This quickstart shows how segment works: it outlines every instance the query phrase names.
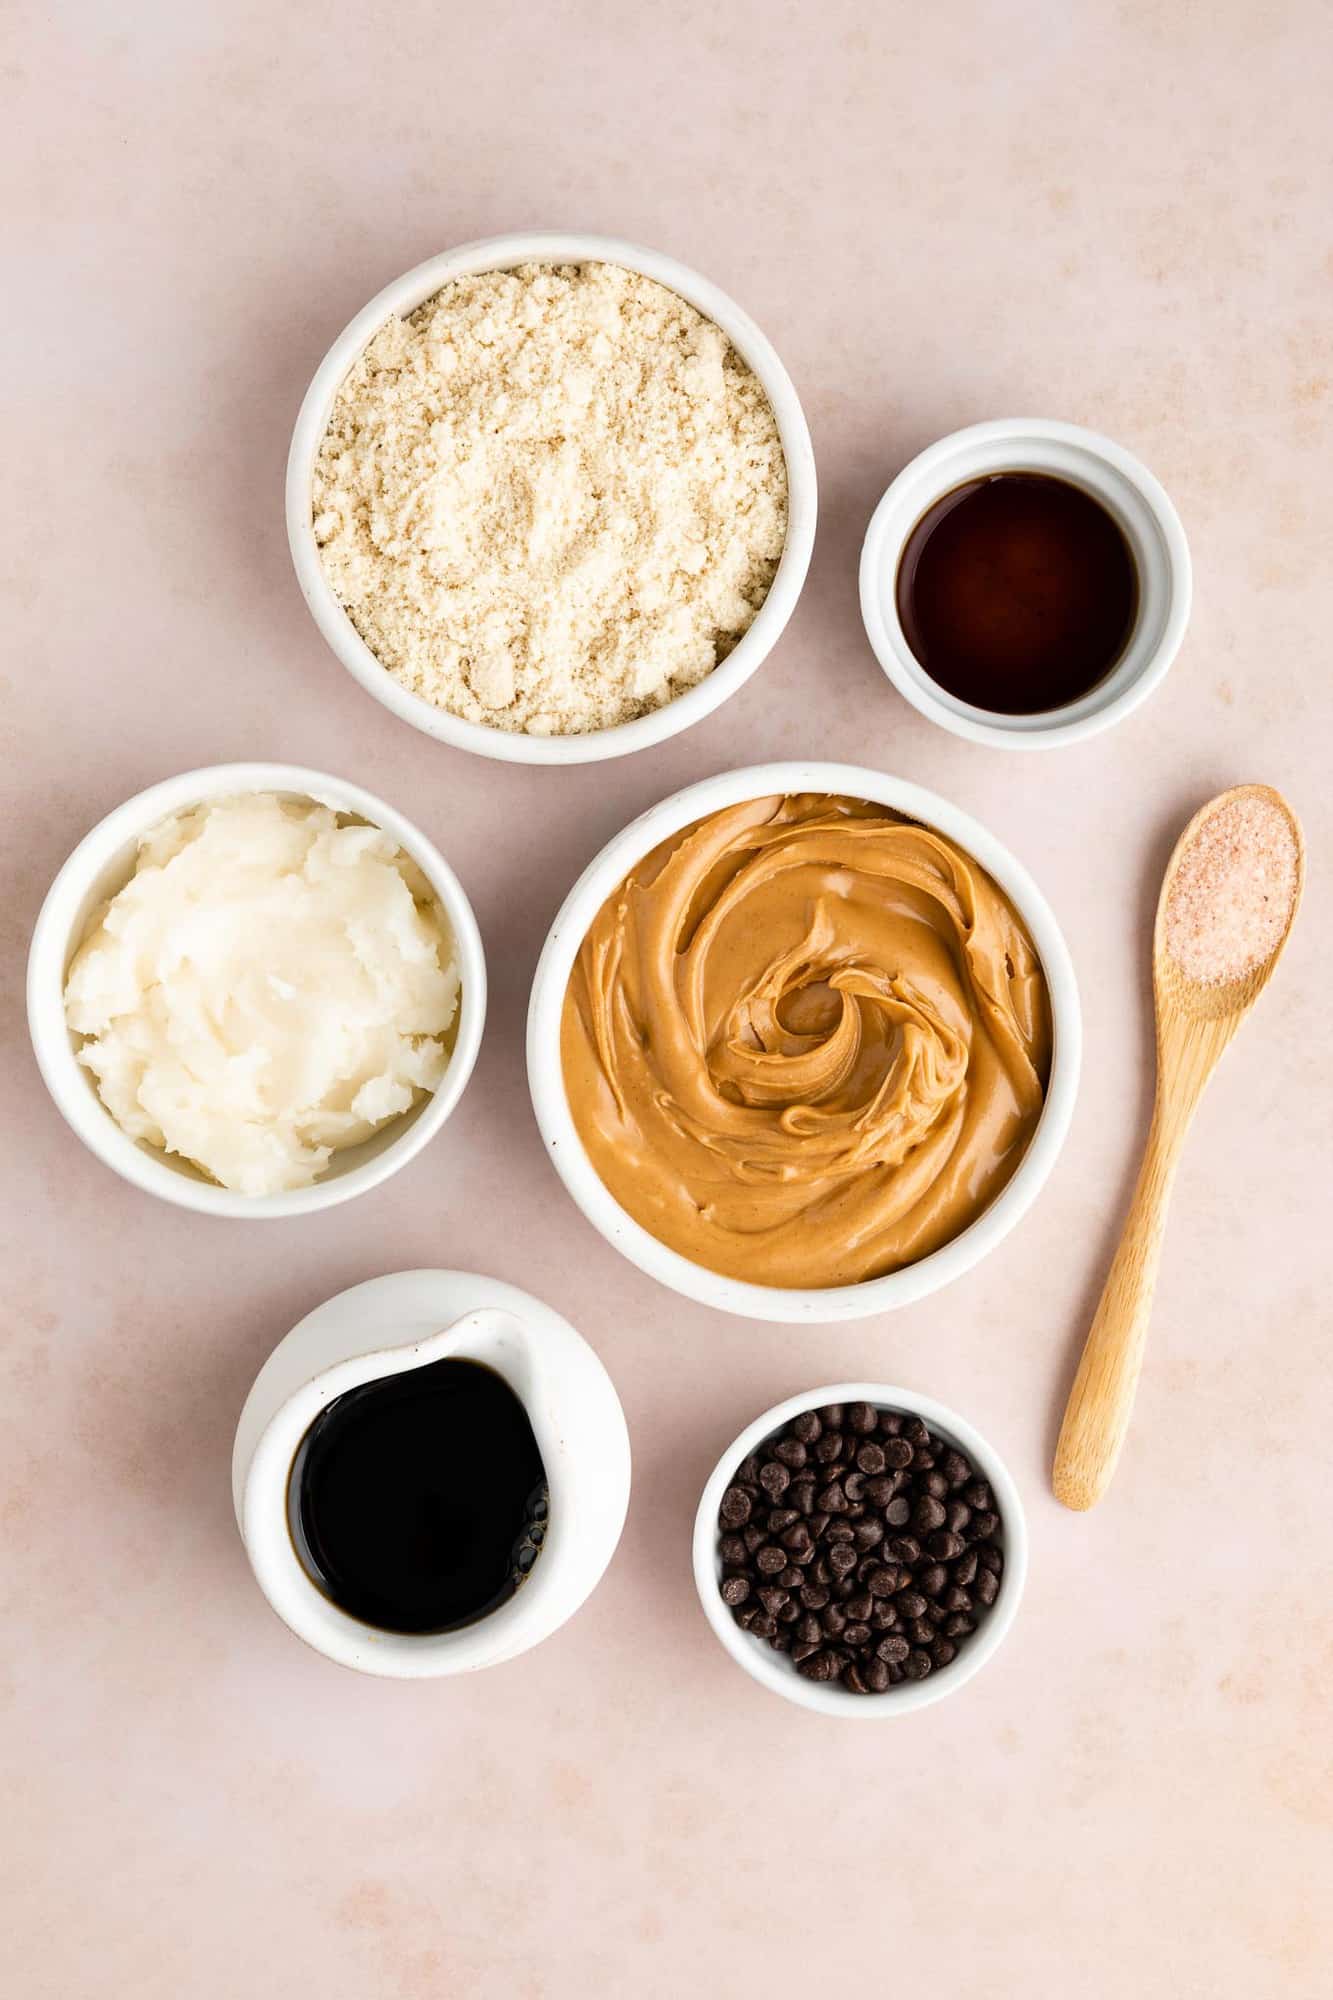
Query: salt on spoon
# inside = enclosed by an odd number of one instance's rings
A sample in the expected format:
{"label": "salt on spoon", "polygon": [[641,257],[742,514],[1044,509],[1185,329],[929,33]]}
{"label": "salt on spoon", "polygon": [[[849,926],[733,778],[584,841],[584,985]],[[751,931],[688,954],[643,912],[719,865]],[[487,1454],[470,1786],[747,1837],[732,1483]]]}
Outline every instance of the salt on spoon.
{"label": "salt on spoon", "polygon": [[1055,1454],[1053,1485],[1056,1497],[1073,1510],[1087,1510],[1106,1493],[1125,1439],[1142,1361],[1173,1175],[1198,1101],[1221,1055],[1266,985],[1292,928],[1304,882],[1304,844],[1299,822],[1279,793],[1264,785],[1245,785],[1222,793],[1194,815],[1178,841],[1165,873],[1152,941],[1158,1082],[1150,1132],[1130,1208],[1070,1394]]}

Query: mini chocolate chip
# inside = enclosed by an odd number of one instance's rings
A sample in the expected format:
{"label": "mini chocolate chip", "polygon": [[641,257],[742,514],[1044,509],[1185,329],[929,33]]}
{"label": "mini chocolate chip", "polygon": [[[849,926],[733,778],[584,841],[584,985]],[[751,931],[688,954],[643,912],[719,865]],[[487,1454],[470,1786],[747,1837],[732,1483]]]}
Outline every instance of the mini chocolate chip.
{"label": "mini chocolate chip", "polygon": [[897,1569],[880,1566],[872,1570],[866,1580],[866,1587],[872,1597],[879,1598],[891,1596],[898,1587],[898,1573]]}
{"label": "mini chocolate chip", "polygon": [[850,1506],[862,1503],[864,1497],[865,1475],[857,1470],[843,1476],[842,1483],[844,1495]]}
{"label": "mini chocolate chip", "polygon": [[863,1552],[873,1549],[884,1539],[885,1531],[882,1522],[873,1517],[866,1517],[856,1522],[854,1529],[854,1538],[857,1548]]}
{"label": "mini chocolate chip", "polygon": [[798,1670],[804,1677],[817,1682],[827,1682],[835,1678],[838,1670],[838,1664],[833,1654],[826,1649],[821,1649],[801,1661]]}
{"label": "mini chocolate chip", "polygon": [[957,1655],[957,1649],[947,1638],[937,1638],[931,1648],[931,1656],[936,1668],[941,1668],[951,1663]]}
{"label": "mini chocolate chip", "polygon": [[798,1510],[788,1507],[771,1509],[767,1517],[766,1526],[770,1534],[779,1533],[800,1519]]}
{"label": "mini chocolate chip", "polygon": [[954,1489],[966,1483],[971,1478],[971,1468],[966,1458],[955,1449],[947,1449],[939,1460],[940,1467],[948,1480],[950,1488]]}
{"label": "mini chocolate chip", "polygon": [[942,1565],[935,1563],[920,1570],[917,1574],[918,1587],[927,1598],[937,1598],[948,1586],[948,1573]]}
{"label": "mini chocolate chip", "polygon": [[797,1665],[813,1656],[819,1649],[819,1639],[811,1640],[798,1639],[793,1641],[791,1648],[791,1657]]}
{"label": "mini chocolate chip", "polygon": [[754,1560],[755,1567],[765,1576],[772,1576],[786,1567],[786,1556],[780,1548],[770,1544],[761,1548],[755,1553]]}
{"label": "mini chocolate chip", "polygon": [[840,1635],[848,1622],[842,1609],[836,1604],[830,1603],[820,1615],[823,1629],[827,1636],[836,1637]]}
{"label": "mini chocolate chip", "polygon": [[790,1552],[801,1552],[813,1545],[811,1533],[806,1523],[798,1518],[786,1527],[781,1537],[783,1547]]}
{"label": "mini chocolate chip", "polygon": [[939,1501],[946,1499],[949,1491],[948,1483],[943,1474],[937,1471],[928,1471],[921,1482],[923,1490]]}
{"label": "mini chocolate chip", "polygon": [[885,1452],[881,1445],[871,1442],[863,1442],[856,1451],[856,1463],[862,1475],[873,1476],[883,1475],[887,1462]]}
{"label": "mini chocolate chip", "polygon": [[742,1536],[747,1551],[752,1554],[763,1544],[766,1538],[764,1531],[755,1524],[751,1523],[744,1528]]}
{"label": "mini chocolate chip", "polygon": [[988,1483],[980,1478],[963,1488],[961,1497],[971,1507],[976,1510],[991,1510],[994,1504],[991,1489]]}
{"label": "mini chocolate chip", "polygon": [[927,1446],[914,1447],[912,1462],[913,1469],[924,1473],[934,1468],[936,1462],[934,1452]]}
{"label": "mini chocolate chip", "polygon": [[768,1643],[772,1648],[780,1653],[789,1653],[792,1644],[790,1632],[780,1626],[778,1630]]}
{"label": "mini chocolate chip", "polygon": [[826,1544],[852,1543],[854,1539],[854,1527],[850,1521],[840,1518],[829,1522],[823,1537]]}
{"label": "mini chocolate chip", "polygon": [[799,1617],[799,1621],[796,1629],[798,1637],[807,1641],[818,1642],[820,1635],[820,1628],[818,1620],[808,1611]]}
{"label": "mini chocolate chip", "polygon": [[908,1629],[911,1638],[918,1644],[928,1647],[934,1642],[936,1635],[934,1626],[928,1619],[918,1618],[910,1621]]}
{"label": "mini chocolate chip", "polygon": [[846,1510],[847,1502],[841,1484],[834,1479],[819,1495],[817,1504],[820,1510],[830,1514],[840,1514]]}
{"label": "mini chocolate chip", "polygon": [[760,1474],[760,1484],[772,1500],[776,1501],[786,1492],[791,1482],[791,1472],[787,1466],[776,1460],[771,1460],[762,1467]]}
{"label": "mini chocolate chip", "polygon": [[972,1517],[971,1510],[965,1503],[955,1500],[948,1503],[946,1515],[947,1526],[951,1532],[961,1535],[968,1525]]}
{"label": "mini chocolate chip", "polygon": [[788,1592],[774,1585],[761,1588],[756,1594],[766,1614],[776,1617],[788,1600]]}
{"label": "mini chocolate chip", "polygon": [[896,1601],[900,1615],[908,1619],[917,1619],[923,1617],[926,1607],[926,1599],[917,1591],[908,1589],[897,1594]]}
{"label": "mini chocolate chip", "polygon": [[949,1562],[963,1553],[965,1545],[962,1538],[945,1530],[940,1530],[927,1537],[926,1546],[929,1553],[939,1561]]}
{"label": "mini chocolate chip", "polygon": [[930,1432],[923,1420],[915,1416],[905,1418],[902,1428],[902,1434],[913,1447],[924,1447],[930,1444]]}
{"label": "mini chocolate chip", "polygon": [[973,1619],[962,1614],[956,1614],[946,1619],[942,1628],[944,1634],[951,1638],[968,1636],[977,1630]]}
{"label": "mini chocolate chip", "polygon": [[987,1544],[975,1550],[980,1568],[993,1570],[999,1575],[1003,1566],[1003,1554],[999,1547],[993,1544]]}
{"label": "mini chocolate chip", "polygon": [[846,1608],[849,1618],[858,1621],[862,1621],[870,1617],[874,1601],[867,1590],[862,1590],[847,1601]]}
{"label": "mini chocolate chip", "polygon": [[773,1457],[790,1470],[795,1471],[805,1466],[807,1459],[807,1448],[799,1439],[787,1438],[780,1441],[772,1447]]}
{"label": "mini chocolate chip", "polygon": [[724,1563],[738,1563],[743,1562],[748,1551],[742,1537],[735,1535],[723,1536],[719,1544],[719,1555]]}
{"label": "mini chocolate chip", "polygon": [[850,1692],[860,1695],[869,1695],[870,1690],[857,1665],[854,1661],[842,1669],[841,1684]]}
{"label": "mini chocolate chip", "polygon": [[880,1640],[875,1648],[877,1657],[887,1664],[898,1664],[906,1659],[910,1650],[907,1640],[898,1635],[890,1635]]}
{"label": "mini chocolate chip", "polygon": [[750,1520],[752,1509],[752,1501],[750,1495],[740,1487],[733,1485],[724,1492],[719,1509],[719,1519],[724,1528],[739,1528]]}
{"label": "mini chocolate chip", "polygon": [[974,1587],[975,1596],[983,1606],[989,1607],[995,1602],[1000,1588],[998,1576],[992,1570],[979,1570]]}
{"label": "mini chocolate chip", "polygon": [[720,1594],[724,1602],[731,1607],[741,1606],[750,1597],[751,1586],[748,1580],[742,1576],[728,1577],[721,1585]]}
{"label": "mini chocolate chip", "polygon": [[751,1628],[756,1617],[762,1615],[757,1605],[750,1604],[743,1607],[736,1608],[733,1613],[736,1624],[743,1629],[747,1630]]}
{"label": "mini chocolate chip", "polygon": [[825,1555],[819,1555],[812,1567],[811,1572],[813,1580],[820,1585],[828,1586],[832,1579],[832,1573]]}
{"label": "mini chocolate chip", "polygon": [[878,1427],[881,1434],[887,1437],[897,1436],[901,1430],[903,1421],[901,1414],[894,1411],[880,1411],[878,1421]]}
{"label": "mini chocolate chip", "polygon": [[765,1639],[771,1639],[777,1631],[776,1619],[765,1613],[759,1613],[754,1619],[749,1628],[755,1636]]}
{"label": "mini chocolate chip", "polygon": [[839,1430],[845,1419],[845,1406],[840,1404],[831,1404],[820,1408],[818,1413],[824,1427],[828,1429]]}
{"label": "mini chocolate chip", "polygon": [[846,1425],[852,1432],[868,1436],[875,1431],[878,1419],[875,1407],[863,1401],[849,1405],[846,1412]]}
{"label": "mini chocolate chip", "polygon": [[907,1439],[899,1437],[888,1440],[884,1446],[885,1462],[890,1469],[904,1470],[911,1465],[913,1457],[913,1446]]}
{"label": "mini chocolate chip", "polygon": [[921,1548],[919,1542],[912,1536],[891,1537],[887,1544],[887,1551],[896,1561],[910,1565],[917,1563],[921,1557]]}
{"label": "mini chocolate chip", "polygon": [[817,1481],[811,1476],[805,1475],[793,1481],[785,1496],[790,1504],[804,1514],[812,1513]]}
{"label": "mini chocolate chip", "polygon": [[926,1678],[932,1670],[933,1663],[929,1654],[921,1649],[910,1651],[904,1664],[904,1670],[909,1678],[920,1680]]}
{"label": "mini chocolate chip", "polygon": [[811,1535],[817,1539],[823,1536],[829,1522],[829,1516],[827,1512],[821,1511],[815,1511],[808,1516]]}
{"label": "mini chocolate chip", "polygon": [[900,1495],[892,1500],[884,1510],[884,1519],[890,1527],[898,1528],[906,1525],[911,1517],[911,1508],[907,1499]]}
{"label": "mini chocolate chip", "polygon": [[812,1613],[822,1610],[830,1601],[829,1593],[826,1588],[811,1583],[803,1586],[800,1592],[800,1599],[803,1606]]}
{"label": "mini chocolate chip", "polygon": [[881,1693],[887,1690],[890,1684],[889,1670],[885,1663],[873,1658],[861,1669],[867,1686],[872,1693]]}
{"label": "mini chocolate chip", "polygon": [[759,1481],[760,1462],[757,1454],[750,1454],[742,1463],[735,1476],[733,1483],[749,1488],[755,1488]]}
{"label": "mini chocolate chip", "polygon": [[871,1636],[871,1629],[868,1623],[863,1621],[849,1621],[845,1627],[842,1635],[844,1643],[857,1648],[863,1646]]}
{"label": "mini chocolate chip", "polygon": [[822,1424],[819,1416],[813,1409],[801,1413],[791,1421],[790,1430],[793,1437],[808,1446],[817,1440],[822,1430]]}
{"label": "mini chocolate chip", "polygon": [[826,1465],[837,1463],[844,1455],[843,1437],[836,1431],[825,1431],[814,1447],[816,1460]]}
{"label": "mini chocolate chip", "polygon": [[890,1599],[876,1600],[870,1621],[876,1631],[888,1631],[895,1630],[899,1624],[898,1614]]}
{"label": "mini chocolate chip", "polygon": [[921,1494],[912,1511],[912,1521],[919,1534],[923,1536],[942,1527],[946,1519],[945,1509],[938,1500],[927,1494]]}
{"label": "mini chocolate chip", "polygon": [[943,1609],[949,1613],[971,1613],[974,1607],[972,1594],[966,1589],[954,1586],[947,1591],[942,1600]]}
{"label": "mini chocolate chip", "polygon": [[962,1556],[958,1558],[952,1568],[952,1575],[954,1583],[965,1587],[971,1584],[976,1574],[978,1565],[976,1549],[967,1549]]}
{"label": "mini chocolate chip", "polygon": [[992,1511],[979,1510],[973,1513],[968,1529],[968,1539],[973,1540],[988,1540],[997,1532],[999,1525],[998,1516]]}
{"label": "mini chocolate chip", "polygon": [[879,1475],[869,1479],[864,1489],[867,1499],[876,1507],[885,1508],[889,1505],[898,1489],[897,1479],[890,1475]]}
{"label": "mini chocolate chip", "polygon": [[830,1569],[839,1577],[846,1576],[856,1565],[857,1559],[855,1551],[849,1544],[840,1543],[832,1546],[828,1558]]}

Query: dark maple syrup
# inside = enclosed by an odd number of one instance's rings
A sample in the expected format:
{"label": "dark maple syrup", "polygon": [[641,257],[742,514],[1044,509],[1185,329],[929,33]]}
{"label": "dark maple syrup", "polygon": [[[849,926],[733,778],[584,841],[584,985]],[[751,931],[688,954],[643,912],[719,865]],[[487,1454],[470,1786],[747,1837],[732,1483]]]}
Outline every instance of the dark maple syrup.
{"label": "dark maple syrup", "polygon": [[511,1599],[539,1557],[547,1526],[548,1497],[544,1465],[524,1404],[498,1373],[475,1361],[450,1357],[364,1384],[335,1399],[310,1426],[293,1462],[289,1483],[289,1519],[298,1556],[312,1578],[337,1607],[367,1625],[399,1633],[439,1633],[473,1623]]}
{"label": "dark maple syrup", "polygon": [[1027,472],[1002,472],[967,482],[940,498],[919,520],[905,543],[896,578],[897,611],[907,643],[925,671],[943,690],[978,708],[1008,714],[1033,714],[1064,707],[1096,688],[1121,658],[1137,620],[1139,579],[1127,538],[1110,512],[1083,488],[1057,477]]}

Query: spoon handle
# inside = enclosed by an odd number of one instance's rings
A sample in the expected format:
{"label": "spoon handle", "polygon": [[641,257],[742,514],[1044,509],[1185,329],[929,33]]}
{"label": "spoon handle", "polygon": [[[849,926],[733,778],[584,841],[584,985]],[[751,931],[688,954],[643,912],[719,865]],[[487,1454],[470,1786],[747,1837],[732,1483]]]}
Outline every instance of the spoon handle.
{"label": "spoon handle", "polygon": [[1127,1432],[1142,1362],[1172,1182],[1187,1120],[1168,1115],[1159,1097],[1123,1231],[1086,1341],[1057,1442],[1052,1479],[1055,1496],[1070,1509],[1087,1510],[1103,1496],[1110,1482]]}

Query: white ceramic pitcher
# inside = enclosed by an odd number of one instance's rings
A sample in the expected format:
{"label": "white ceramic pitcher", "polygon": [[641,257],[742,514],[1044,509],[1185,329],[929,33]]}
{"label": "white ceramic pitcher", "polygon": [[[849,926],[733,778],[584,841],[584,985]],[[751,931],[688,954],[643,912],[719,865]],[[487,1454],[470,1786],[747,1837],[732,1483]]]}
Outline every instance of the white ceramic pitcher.
{"label": "white ceramic pitcher", "polygon": [[[631,1458],[624,1416],[611,1380],[593,1350],[569,1324],[539,1301],[511,1286],[478,1275],[449,1271],[395,1273],[352,1287],[314,1310],[283,1339],[259,1372],[240,1416],[233,1454],[233,1492],[238,1524],[256,1578],[273,1608],[306,1643],[342,1665],[389,1677],[429,1677],[471,1671],[511,1659],[546,1638],[577,1610],[599,1581],[618,1543],[628,1504]],[[540,1558],[513,1598],[472,1624],[443,1634],[399,1634],[368,1627],[344,1613],[319,1589],[297,1555],[289,1524],[291,1469],[309,1425],[334,1398],[360,1385],[448,1357],[472,1359],[496,1370],[524,1404],[546,1469],[550,1496],[549,1523]]]}

